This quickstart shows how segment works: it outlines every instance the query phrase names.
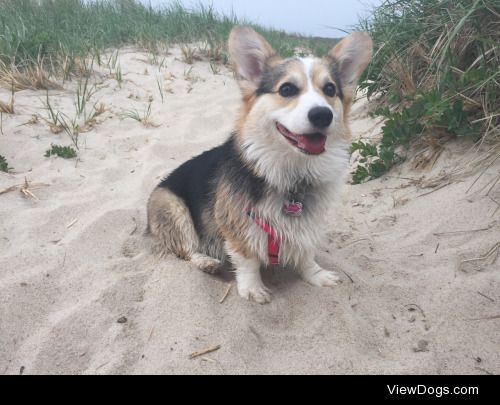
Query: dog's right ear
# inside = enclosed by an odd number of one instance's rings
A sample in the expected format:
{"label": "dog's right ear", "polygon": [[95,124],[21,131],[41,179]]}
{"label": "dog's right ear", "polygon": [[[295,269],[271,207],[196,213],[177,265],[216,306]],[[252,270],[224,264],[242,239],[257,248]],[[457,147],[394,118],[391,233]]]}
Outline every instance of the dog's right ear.
{"label": "dog's right ear", "polygon": [[276,55],[270,44],[260,35],[250,28],[241,26],[237,26],[232,29],[229,38],[228,48],[230,56],[235,66],[236,70],[237,78],[241,88],[244,92],[248,91],[253,92],[258,88],[266,65],[270,59],[276,56]]}

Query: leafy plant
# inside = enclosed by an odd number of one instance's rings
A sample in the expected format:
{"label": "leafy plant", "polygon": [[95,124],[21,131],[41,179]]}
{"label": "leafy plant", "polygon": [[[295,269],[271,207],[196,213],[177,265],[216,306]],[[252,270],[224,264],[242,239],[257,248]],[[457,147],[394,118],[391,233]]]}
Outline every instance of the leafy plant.
{"label": "leafy plant", "polygon": [[44,156],[49,157],[55,155],[62,158],[67,159],[69,159],[77,157],[77,153],[75,149],[70,146],[64,146],[56,145],[52,144],[50,149],[47,150]]}
{"label": "leafy plant", "polygon": [[361,29],[369,32],[374,41],[375,50],[373,59],[359,86],[382,107],[377,109],[373,115],[385,117],[380,145],[367,147],[353,144],[353,151],[364,152],[353,175],[353,182],[359,182],[365,179],[378,177],[403,158],[407,150],[416,143],[434,148],[449,138],[468,137],[473,140],[500,142],[500,87],[498,83],[500,76],[500,47],[500,33],[498,29],[499,3],[495,0],[387,0],[374,10],[371,17],[361,22]]}
{"label": "leafy plant", "polygon": [[455,137],[464,136],[478,136],[480,127],[478,123],[474,124],[470,122],[461,100],[442,99],[440,94],[436,91],[425,94],[421,94],[407,99],[407,106],[398,111],[385,107],[377,109],[373,115],[382,116],[386,118],[382,131],[382,138],[379,145],[360,142],[354,143],[351,148],[351,153],[358,151],[361,157],[358,166],[353,174],[353,183],[357,184],[366,179],[371,179],[379,177],[389,170],[395,164],[404,160],[404,156],[397,155],[396,149],[402,146],[403,152],[408,150],[415,140],[422,136],[422,134],[431,130],[440,131],[444,134]]}
{"label": "leafy plant", "polygon": [[0,171],[6,172],[10,172],[9,171],[11,168],[8,163],[6,159],[6,158],[1,155],[0,156]]}

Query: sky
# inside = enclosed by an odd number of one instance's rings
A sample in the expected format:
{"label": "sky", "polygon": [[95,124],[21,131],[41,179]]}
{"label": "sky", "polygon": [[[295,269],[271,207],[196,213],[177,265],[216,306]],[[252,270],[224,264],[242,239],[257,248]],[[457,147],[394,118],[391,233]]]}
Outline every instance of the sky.
{"label": "sky", "polygon": [[[216,10],[229,15],[233,9],[236,16],[247,19],[265,26],[280,29],[291,32],[315,36],[336,38],[346,35],[341,31],[334,29],[349,30],[358,20],[358,16],[369,15],[370,9],[374,6],[381,4],[382,0],[247,0],[180,0],[187,8],[200,3],[208,5],[212,4]],[[156,6],[170,2],[167,0],[139,0],[143,3]]]}

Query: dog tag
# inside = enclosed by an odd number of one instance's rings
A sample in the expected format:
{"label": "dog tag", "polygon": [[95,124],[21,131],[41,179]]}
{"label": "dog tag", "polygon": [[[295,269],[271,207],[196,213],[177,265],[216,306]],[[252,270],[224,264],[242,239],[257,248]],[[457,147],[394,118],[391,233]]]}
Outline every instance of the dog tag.
{"label": "dog tag", "polygon": [[290,201],[288,201],[284,203],[283,208],[284,213],[288,215],[296,217],[301,216],[303,208],[303,204],[300,202]]}

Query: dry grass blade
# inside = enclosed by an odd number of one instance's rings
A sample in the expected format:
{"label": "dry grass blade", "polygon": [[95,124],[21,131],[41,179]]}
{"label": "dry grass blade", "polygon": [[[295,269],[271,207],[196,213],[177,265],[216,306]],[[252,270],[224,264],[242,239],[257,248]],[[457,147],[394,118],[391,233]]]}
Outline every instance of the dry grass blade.
{"label": "dry grass blade", "polygon": [[7,188],[3,189],[0,190],[0,195],[16,190],[19,186],[15,185],[16,186],[11,186]]}
{"label": "dry grass blade", "polygon": [[0,111],[1,113],[14,114],[14,103],[15,95],[14,86],[15,85],[11,84],[11,97],[9,103],[6,103],[0,100]]}
{"label": "dry grass blade", "polygon": [[194,359],[201,356],[214,352],[220,349],[222,347],[219,345],[213,347],[205,349],[204,350],[192,353],[189,357],[190,359]]}
{"label": "dry grass blade", "polygon": [[70,228],[78,222],[78,218],[76,218],[70,222],[66,227],[68,229]]}
{"label": "dry grass blade", "polygon": [[39,200],[30,190],[36,189],[42,187],[49,186],[48,184],[44,183],[29,183],[25,177],[25,179],[24,183],[20,184],[17,184],[0,190],[0,195],[8,193],[17,190],[18,188],[23,195],[23,196],[32,198],[36,200]]}
{"label": "dry grass blade", "polygon": [[27,178],[25,178],[25,181],[23,185],[21,186],[20,191],[23,195],[23,196],[32,198],[37,201],[39,201],[38,197],[31,192],[29,188],[29,184],[27,180]]}
{"label": "dry grass blade", "polygon": [[0,87],[12,88],[16,91],[31,89],[34,90],[42,89],[49,90],[63,90],[63,87],[57,83],[49,79],[49,76],[40,65],[35,67],[29,67],[21,69],[14,65],[8,65],[0,61]]}
{"label": "dry grass blade", "polygon": [[14,108],[13,99],[11,99],[11,101],[7,104],[0,100],[0,112],[8,114],[14,114]]}
{"label": "dry grass blade", "polygon": [[464,266],[468,264],[472,265],[477,264],[481,264],[490,265],[494,264],[497,260],[500,254],[500,242],[497,242],[486,254],[482,256],[461,261],[458,269],[464,271]]}
{"label": "dry grass blade", "polygon": [[220,300],[219,301],[220,305],[221,304],[225,301],[229,294],[232,288],[232,284],[230,282],[227,286],[226,290],[224,294]]}
{"label": "dry grass blade", "polygon": [[488,225],[487,227],[483,228],[474,229],[468,230],[449,231],[447,232],[435,233],[432,235],[436,236],[453,235],[459,234],[470,233],[471,233],[487,231],[491,229],[496,226],[497,222],[495,220],[494,222]]}

